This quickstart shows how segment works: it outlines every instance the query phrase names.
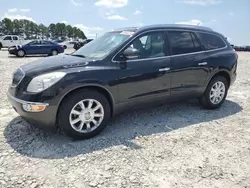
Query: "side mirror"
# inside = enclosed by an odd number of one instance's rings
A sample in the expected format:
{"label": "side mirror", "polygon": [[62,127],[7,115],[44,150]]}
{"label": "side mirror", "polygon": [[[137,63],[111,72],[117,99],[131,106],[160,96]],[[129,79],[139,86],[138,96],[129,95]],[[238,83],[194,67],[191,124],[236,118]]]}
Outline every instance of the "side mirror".
{"label": "side mirror", "polygon": [[135,59],[139,58],[140,54],[140,53],[137,49],[133,48],[127,48],[122,54],[121,56],[127,60]]}

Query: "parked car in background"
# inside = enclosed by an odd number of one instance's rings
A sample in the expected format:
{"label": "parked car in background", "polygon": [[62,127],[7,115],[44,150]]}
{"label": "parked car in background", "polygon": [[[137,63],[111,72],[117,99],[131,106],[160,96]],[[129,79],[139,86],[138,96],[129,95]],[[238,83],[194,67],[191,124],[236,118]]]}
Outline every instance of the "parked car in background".
{"label": "parked car in background", "polygon": [[44,128],[60,126],[67,134],[75,138],[90,138],[100,133],[106,126],[111,117],[122,111],[147,104],[161,104],[166,102],[192,98],[196,98],[205,109],[217,109],[223,104],[227,96],[228,90],[235,80],[237,72],[237,55],[224,36],[208,28],[197,26],[173,25],[165,25],[147,26],[140,28],[125,28],[106,33],[73,53],[47,58],[21,66],[13,75],[13,80],[8,92],[8,97],[14,109],[26,120],[32,124]]}
{"label": "parked car in background", "polygon": [[53,40],[53,42],[58,44],[64,47],[64,49],[67,49],[67,44],[65,40],[61,40],[57,39],[58,40]]}
{"label": "parked car in background", "polygon": [[245,51],[250,52],[250,46],[246,46],[245,49]]}
{"label": "parked car in background", "polygon": [[237,52],[238,51],[250,52],[250,46],[234,46],[234,48]]}
{"label": "parked car in background", "polygon": [[92,41],[94,39],[87,39],[81,42],[77,42],[75,43],[73,48],[76,50],[77,50],[88,43]]}
{"label": "parked car in background", "polygon": [[18,45],[22,44],[24,41],[23,39],[16,35],[5,35],[1,37],[0,40],[0,51],[2,47],[3,48],[8,48],[9,46]]}
{"label": "parked car in background", "polygon": [[18,45],[12,46],[8,48],[9,54],[15,55],[19,57],[23,57],[27,55],[38,55],[43,54],[52,55],[56,55],[64,52],[64,47],[51,41],[43,40],[34,40],[30,42],[28,42],[23,45]]}

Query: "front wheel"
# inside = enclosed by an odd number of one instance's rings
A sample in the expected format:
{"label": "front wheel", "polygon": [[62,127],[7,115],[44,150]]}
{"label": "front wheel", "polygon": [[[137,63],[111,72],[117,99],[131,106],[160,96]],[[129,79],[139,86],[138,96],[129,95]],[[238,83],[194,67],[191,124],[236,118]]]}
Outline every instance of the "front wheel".
{"label": "front wheel", "polygon": [[217,76],[213,78],[208,85],[206,90],[202,97],[199,100],[199,101],[204,108],[211,109],[216,109],[220,107],[224,102],[226,98],[228,92],[229,84],[226,78],[221,76]]}
{"label": "front wheel", "polygon": [[21,50],[21,49],[17,51],[17,56],[20,57],[24,57],[25,55],[25,54],[24,50]]}
{"label": "front wheel", "polygon": [[71,137],[77,139],[85,139],[93,137],[100,133],[106,126],[110,117],[111,113],[110,105],[108,101],[105,96],[98,92],[91,90],[84,89],[75,93],[63,100],[62,104],[59,110],[58,121],[59,125],[63,130],[67,134]]}

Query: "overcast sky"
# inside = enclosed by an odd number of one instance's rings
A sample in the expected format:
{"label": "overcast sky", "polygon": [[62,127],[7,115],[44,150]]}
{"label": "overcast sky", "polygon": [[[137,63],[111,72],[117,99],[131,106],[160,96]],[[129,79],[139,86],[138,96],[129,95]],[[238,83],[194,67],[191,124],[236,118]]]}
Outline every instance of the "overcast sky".
{"label": "overcast sky", "polygon": [[44,0],[40,1],[34,0],[1,0],[0,13],[0,18],[7,17],[11,19],[21,19],[23,18],[47,25],[53,22],[62,22],[76,26],[82,29],[88,37],[94,37],[96,33],[99,34],[117,28],[129,26],[140,26],[154,24],[177,23],[198,24],[209,27],[223,34],[228,37],[230,42],[236,45],[250,45],[250,0],[164,0]]}

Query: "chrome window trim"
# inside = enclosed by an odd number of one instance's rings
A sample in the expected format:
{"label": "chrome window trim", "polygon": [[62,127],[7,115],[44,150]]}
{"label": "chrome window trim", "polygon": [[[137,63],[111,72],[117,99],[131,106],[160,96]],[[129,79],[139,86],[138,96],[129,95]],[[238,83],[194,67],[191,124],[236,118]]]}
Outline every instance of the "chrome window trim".
{"label": "chrome window trim", "polygon": [[19,68],[13,73],[12,77],[12,81],[13,83],[13,78],[15,73],[19,70],[23,73],[23,76],[20,80],[16,85],[17,86],[13,86],[11,82],[11,87],[14,88],[16,88],[21,82],[25,76],[25,72],[21,69],[23,68]]}
{"label": "chrome window trim", "polygon": [[173,57],[187,55],[200,54],[200,53],[209,52],[218,51],[224,49],[228,48],[227,47],[226,45],[225,47],[211,50],[207,50],[196,52],[181,54],[175,55],[171,55],[168,57]]}
{"label": "chrome window trim", "polygon": [[159,59],[175,57],[189,55],[198,54],[206,52],[210,52],[222,50],[228,48],[227,44],[225,42],[222,37],[217,34],[211,33],[210,32],[188,29],[169,29],[165,28],[167,29],[158,29],[145,31],[136,36],[133,37],[124,47],[115,54],[111,60],[111,62],[115,63],[119,63],[119,61],[114,61],[114,59],[121,51],[125,49],[130,42],[136,38],[139,37],[144,34],[149,32],[160,31],[166,32],[169,31],[184,31],[196,33],[204,33],[212,35],[214,35],[221,38],[225,45],[224,47],[210,50],[204,50],[197,52],[188,53],[175,55],[170,55],[161,57],[153,58],[146,58],[142,59],[128,60],[125,62],[133,62],[151,60],[155,60]]}
{"label": "chrome window trim", "polygon": [[[127,62],[135,62],[142,61],[155,60],[168,58],[171,56],[163,56],[161,57],[151,58],[139,59],[131,60],[127,60]],[[118,61],[114,62],[117,63],[117,62]]]}
{"label": "chrome window trim", "polygon": [[8,97],[17,102],[21,104],[37,105],[48,106],[50,105],[47,103],[32,102],[22,100],[17,98],[13,96],[8,92],[8,94],[7,92]]}

